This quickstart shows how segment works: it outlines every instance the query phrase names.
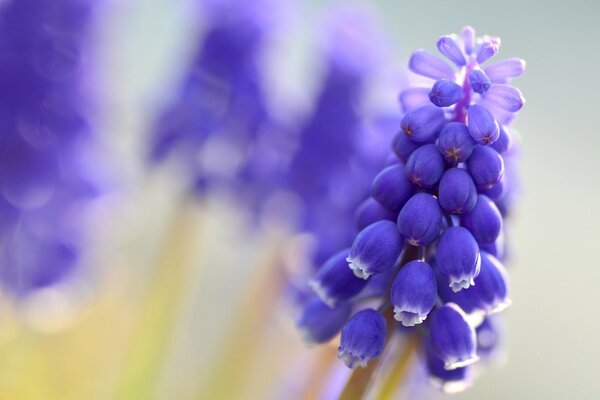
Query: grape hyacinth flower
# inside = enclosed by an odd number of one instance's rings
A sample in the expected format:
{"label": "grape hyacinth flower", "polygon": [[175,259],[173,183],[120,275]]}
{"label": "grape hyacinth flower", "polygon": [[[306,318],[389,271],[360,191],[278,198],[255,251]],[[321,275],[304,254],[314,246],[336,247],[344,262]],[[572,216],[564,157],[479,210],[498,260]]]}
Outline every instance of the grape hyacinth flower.
{"label": "grape hyacinth flower", "polygon": [[0,234],[0,279],[8,292],[21,298],[44,288],[58,285],[73,277],[83,260],[84,242],[87,232],[85,208],[99,193],[96,173],[85,160],[93,153],[93,139],[85,112],[86,96],[82,86],[85,77],[86,40],[96,2],[92,0],[24,0],[3,3],[0,9],[0,85],[3,94],[0,99]]}
{"label": "grape hyacinth flower", "polygon": [[342,328],[338,356],[349,368],[353,369],[358,366],[365,367],[370,360],[379,356],[382,352],[385,345],[386,331],[386,321],[380,313],[372,309],[365,309],[355,314]]}
{"label": "grape hyacinth flower", "polygon": [[[525,64],[522,60],[514,59],[492,63],[492,59],[499,51],[500,39],[492,36],[476,37],[472,27],[465,27],[459,36],[451,35],[442,36],[437,43],[438,50],[449,62],[445,61],[426,50],[414,51],[409,62],[410,71],[432,80],[431,86],[408,87],[398,96],[405,113],[400,123],[401,129],[392,142],[392,149],[398,160],[382,170],[373,181],[372,196],[357,209],[356,219],[361,230],[350,249],[348,269],[367,282],[364,288],[342,302],[351,305],[353,316],[343,325],[339,357],[349,367],[362,366],[381,353],[385,326],[398,322],[405,327],[387,336],[387,341],[394,340],[396,335],[415,335],[420,341],[426,367],[433,383],[448,392],[462,390],[470,385],[477,362],[488,349],[487,343],[479,350],[479,334],[490,315],[500,312],[510,303],[507,272],[505,268],[505,219],[510,211],[518,190],[517,154],[518,138],[509,126],[524,103],[522,94],[509,82],[523,73]],[[347,282],[348,271],[337,273],[338,282]],[[398,212],[395,226],[389,219]],[[379,300],[379,307],[373,307],[374,298]],[[326,279],[335,280],[333,272]]]}

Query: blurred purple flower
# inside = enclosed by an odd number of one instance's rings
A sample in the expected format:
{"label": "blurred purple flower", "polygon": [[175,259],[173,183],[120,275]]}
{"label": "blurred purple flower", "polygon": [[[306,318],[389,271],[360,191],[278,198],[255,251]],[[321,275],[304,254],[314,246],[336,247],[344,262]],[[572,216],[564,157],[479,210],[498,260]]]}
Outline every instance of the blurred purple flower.
{"label": "blurred purple flower", "polygon": [[4,285],[15,294],[24,295],[35,289],[55,284],[69,276],[80,260],[83,224],[81,210],[86,201],[97,193],[92,177],[83,165],[86,145],[90,132],[83,110],[84,98],[81,88],[85,42],[94,2],[90,0],[21,0],[4,3],[0,8],[0,90],[3,94],[0,98],[0,233],[0,276]]}

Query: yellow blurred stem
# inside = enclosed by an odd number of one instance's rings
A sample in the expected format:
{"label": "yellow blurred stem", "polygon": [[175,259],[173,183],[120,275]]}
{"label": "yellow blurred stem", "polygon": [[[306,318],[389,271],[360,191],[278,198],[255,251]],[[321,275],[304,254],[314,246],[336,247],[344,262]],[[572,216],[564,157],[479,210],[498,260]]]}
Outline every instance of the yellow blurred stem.
{"label": "yellow blurred stem", "polygon": [[376,399],[381,400],[388,400],[393,399],[396,392],[401,384],[416,348],[418,343],[418,339],[417,335],[413,334],[407,340],[403,351],[395,361],[391,370],[384,380]]}
{"label": "yellow blurred stem", "polygon": [[244,399],[244,379],[256,359],[261,357],[262,349],[259,345],[261,336],[268,325],[267,321],[276,305],[284,281],[281,269],[276,263],[280,258],[279,253],[272,251],[266,251],[267,259],[258,264],[254,270],[256,278],[248,285],[249,289],[241,299],[232,325],[227,330],[228,334],[224,336],[222,348],[227,350],[218,354],[204,388],[200,387],[197,399]]}
{"label": "yellow blurred stem", "polygon": [[302,399],[307,400],[311,400],[320,398],[324,391],[330,377],[329,371],[334,363],[339,362],[336,357],[337,351],[337,347],[327,345],[320,349],[319,348],[320,354],[318,354],[310,383],[302,395]]}
{"label": "yellow blurred stem", "polygon": [[353,371],[338,400],[359,400],[364,398],[372,382],[380,362],[378,358],[368,363],[368,365],[364,368],[360,368]]}
{"label": "yellow blurred stem", "polygon": [[131,351],[127,356],[125,369],[115,398],[124,399],[149,399],[153,397],[170,341],[171,335],[182,308],[181,304],[185,296],[185,286],[191,271],[194,240],[196,236],[194,230],[197,225],[199,214],[193,203],[186,202],[178,209],[166,234],[164,245],[158,258],[154,276],[152,280],[136,324]]}

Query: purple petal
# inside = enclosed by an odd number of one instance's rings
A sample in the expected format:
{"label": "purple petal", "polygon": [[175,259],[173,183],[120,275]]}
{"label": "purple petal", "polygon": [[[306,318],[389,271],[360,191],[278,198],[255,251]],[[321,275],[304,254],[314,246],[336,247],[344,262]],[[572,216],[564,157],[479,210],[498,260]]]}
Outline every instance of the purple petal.
{"label": "purple petal", "polygon": [[510,85],[504,84],[493,84],[483,97],[484,97],[486,101],[495,105],[498,107],[511,112],[516,112],[520,110],[525,102],[525,101],[520,90]]}
{"label": "purple petal", "polygon": [[526,62],[522,59],[518,58],[510,58],[490,65],[484,68],[484,72],[485,72],[492,82],[499,83],[503,83],[508,79],[517,77],[523,74],[525,70],[526,66]]}
{"label": "purple petal", "polygon": [[442,79],[454,80],[454,71],[448,64],[430,52],[421,49],[413,52],[409,61],[409,69],[413,72],[420,75],[437,80]]}
{"label": "purple petal", "polygon": [[461,36],[463,40],[464,44],[465,54],[470,55],[473,51],[475,43],[475,31],[473,27],[469,26],[466,26],[462,28],[461,32]]}
{"label": "purple petal", "polygon": [[410,87],[401,91],[399,98],[400,104],[404,112],[407,112],[429,103],[429,96],[428,96],[430,89],[429,87]]}
{"label": "purple petal", "polygon": [[437,47],[441,54],[442,54],[455,64],[460,67],[466,65],[466,60],[462,51],[458,45],[455,36],[443,36],[439,38],[437,43]]}
{"label": "purple petal", "polygon": [[500,39],[495,37],[485,37],[483,41],[479,46],[477,50],[477,61],[480,65],[484,63],[491,58],[496,55],[499,50],[500,44]]}

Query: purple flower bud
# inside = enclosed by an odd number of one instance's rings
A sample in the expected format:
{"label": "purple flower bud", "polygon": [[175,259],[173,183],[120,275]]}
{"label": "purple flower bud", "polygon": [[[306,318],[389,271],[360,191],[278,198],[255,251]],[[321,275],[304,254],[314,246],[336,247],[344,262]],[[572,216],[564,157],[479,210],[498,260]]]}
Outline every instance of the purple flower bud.
{"label": "purple flower bud", "polygon": [[463,311],[455,303],[448,303],[435,311],[432,315],[430,321],[430,335],[429,339],[432,350],[444,363],[445,370],[451,370],[471,364],[477,361],[478,357],[476,351],[477,346],[475,332],[474,328],[470,326]]}
{"label": "purple flower bud", "polygon": [[350,254],[347,259],[348,264],[350,268],[356,276],[363,279],[367,279],[371,275],[380,273],[394,266],[403,248],[404,242],[395,224],[391,221],[383,220],[370,225],[361,231],[354,240]]}
{"label": "purple flower bud", "polygon": [[462,214],[470,211],[474,208],[477,198],[477,191],[474,183],[471,177],[464,169],[458,168],[451,168],[445,172],[440,181],[438,193],[439,201],[442,208],[446,211],[452,214]]}
{"label": "purple flower bud", "polygon": [[447,107],[452,105],[459,101],[463,93],[462,88],[458,84],[453,81],[449,80],[437,80],[434,84],[431,90],[428,95],[431,102],[435,105],[439,107]]}
{"label": "purple flower bud", "polygon": [[478,105],[471,105],[468,110],[467,123],[470,134],[475,141],[481,144],[487,145],[491,144],[497,140],[499,135],[499,128],[498,124],[490,112],[485,107]]}
{"label": "purple flower bud", "polygon": [[466,289],[475,284],[474,280],[480,272],[480,254],[478,245],[472,234],[466,229],[462,227],[449,227],[444,231],[439,240],[437,247],[436,260],[439,271],[449,279],[449,287],[455,292]]}
{"label": "purple flower bud", "polygon": [[456,38],[453,34],[452,36],[447,35],[440,37],[437,43],[437,47],[441,54],[442,54],[455,64],[460,67],[466,65],[466,60],[462,51],[456,42]]}
{"label": "purple flower bud", "polygon": [[513,138],[507,126],[501,125],[500,127],[498,140],[489,146],[491,147],[501,154],[506,153],[512,147],[513,143]]}
{"label": "purple flower bud", "polygon": [[475,44],[475,29],[470,26],[466,26],[462,28],[461,32],[461,36],[463,40],[465,52],[468,56],[469,55],[473,52]]}
{"label": "purple flower bud", "polygon": [[524,104],[525,100],[520,90],[510,85],[504,84],[493,84],[489,90],[483,96],[487,103],[492,104],[504,110],[511,112],[516,112],[520,110]]}
{"label": "purple flower bud", "polygon": [[428,245],[437,239],[442,225],[442,213],[436,197],[426,193],[418,193],[409,199],[400,212],[398,219],[398,228],[400,232],[409,243],[414,246],[423,246]]}
{"label": "purple flower bud", "polygon": [[426,366],[429,377],[433,385],[439,388],[445,393],[451,394],[460,392],[472,385],[472,377],[470,371],[470,367],[461,367],[450,370],[445,369],[444,361],[435,354],[430,343],[426,347]]}
{"label": "purple flower bud", "polygon": [[382,315],[373,309],[365,309],[355,314],[346,324],[342,329],[341,336],[340,345],[338,349],[338,358],[343,361],[348,368],[365,367],[369,361],[379,356],[384,349],[386,336],[386,322]]}
{"label": "purple flower bud", "polygon": [[492,38],[490,37],[485,40],[479,45],[476,58],[478,63],[482,64],[491,58],[496,55],[499,50],[500,42],[498,38]]}
{"label": "purple flower bud", "polygon": [[508,79],[520,76],[525,72],[526,64],[524,60],[517,58],[511,58],[490,65],[484,68],[485,72],[492,82],[499,83],[505,83]]}
{"label": "purple flower bud", "polygon": [[475,207],[468,213],[461,216],[461,225],[468,229],[479,244],[493,243],[498,237],[502,229],[502,217],[497,207],[490,199],[483,195],[478,195],[477,201]]}
{"label": "purple flower bud", "polygon": [[425,188],[431,188],[437,184],[443,174],[445,167],[444,159],[442,155],[435,144],[426,144],[413,152],[410,156],[406,165],[405,172],[407,178],[418,187]]}
{"label": "purple flower bud", "polygon": [[470,174],[478,188],[483,189],[490,188],[500,181],[504,172],[504,163],[502,157],[493,148],[486,146],[476,145],[471,155],[467,161],[467,168]]}
{"label": "purple flower bud", "polygon": [[295,322],[301,336],[306,343],[310,344],[325,343],[334,337],[340,330],[350,316],[351,312],[351,308],[350,304],[346,303],[339,304],[336,308],[331,308],[324,303],[320,299],[315,298],[306,305],[300,318]]}
{"label": "purple flower bud", "polygon": [[399,97],[399,101],[403,111],[407,112],[427,104],[429,103],[429,96],[428,96],[430,89],[429,87],[409,87],[402,90]]}
{"label": "purple flower bud", "polygon": [[474,69],[469,75],[469,81],[472,88],[476,93],[482,94],[486,92],[490,89],[491,85],[491,81],[483,71],[479,69]]}
{"label": "purple flower bud", "polygon": [[[501,311],[510,305],[511,301],[508,297],[508,277],[507,272],[502,264],[493,256],[485,252],[481,252],[481,268],[480,273],[475,280],[475,286],[464,293],[470,301],[471,308],[481,310],[487,313],[492,313]],[[470,312],[467,308],[463,307],[465,311]]]}
{"label": "purple flower bud", "polygon": [[400,210],[406,202],[414,193],[415,189],[411,182],[407,179],[404,165],[400,164],[394,164],[382,170],[374,179],[371,190],[372,197],[388,210],[396,212]]}
{"label": "purple flower bud", "polygon": [[480,325],[476,328],[477,344],[477,352],[480,357],[488,357],[492,355],[497,348],[500,341],[500,333],[495,323],[494,324],[490,317],[486,317]]}
{"label": "purple flower bud", "polygon": [[489,188],[480,190],[480,193],[485,195],[489,198],[494,201],[502,199],[506,194],[507,190],[506,179],[504,173],[499,182],[495,184]]}
{"label": "purple flower bud", "polygon": [[415,73],[435,80],[444,79],[448,79],[450,80],[454,79],[454,71],[449,65],[439,58],[426,50],[421,49],[413,52],[409,61],[409,69]]}
{"label": "purple flower bud", "polygon": [[403,132],[399,132],[393,139],[392,147],[394,152],[400,160],[404,163],[406,163],[411,153],[422,145],[421,143],[417,143],[413,141]]}
{"label": "purple flower bud", "polygon": [[371,197],[369,197],[359,205],[355,213],[355,225],[357,230],[359,231],[376,222],[383,220],[395,221],[397,218],[397,213],[390,211],[381,205],[381,204]]}
{"label": "purple flower bud", "polygon": [[391,302],[394,307],[394,318],[404,326],[409,327],[414,326],[423,322],[435,304],[437,296],[437,286],[435,276],[430,266],[425,262],[417,260],[408,263],[401,268],[395,279],[391,289]]}
{"label": "purple flower bud", "polygon": [[321,267],[313,280],[311,280],[310,285],[314,291],[324,303],[333,308],[338,304],[353,297],[361,291],[366,285],[366,280],[356,277],[348,267],[346,259],[351,249],[344,249],[331,257]]}
{"label": "purple flower bud", "polygon": [[414,142],[426,142],[435,138],[443,127],[446,121],[444,115],[444,111],[436,106],[429,104],[410,111],[405,114],[401,121],[401,127],[405,134],[409,136]]}
{"label": "purple flower bud", "polygon": [[499,260],[503,260],[505,252],[505,245],[504,234],[502,229],[496,240],[491,243],[479,244],[480,251],[484,251],[494,256]]}
{"label": "purple flower bud", "polygon": [[454,165],[458,163],[466,161],[470,156],[475,144],[466,125],[458,122],[451,122],[444,127],[440,133],[438,143],[438,147],[448,163]]}

